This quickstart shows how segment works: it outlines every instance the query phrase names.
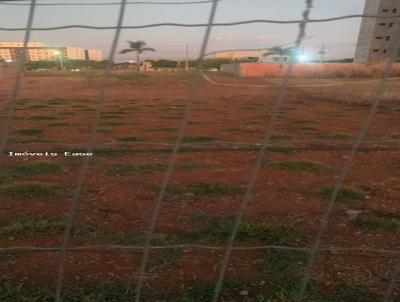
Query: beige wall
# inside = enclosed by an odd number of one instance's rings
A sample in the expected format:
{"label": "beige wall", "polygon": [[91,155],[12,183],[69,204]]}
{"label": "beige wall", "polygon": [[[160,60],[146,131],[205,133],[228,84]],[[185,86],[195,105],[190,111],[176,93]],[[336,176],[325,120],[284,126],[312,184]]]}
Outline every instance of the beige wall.
{"label": "beige wall", "polygon": [[[355,62],[365,63],[387,59],[389,56],[393,42],[400,34],[400,23],[394,18],[380,18],[376,19],[370,18],[366,18],[362,20],[355,55]],[[367,0],[365,4],[364,14],[369,15],[381,15],[386,17],[390,17],[400,13],[400,0]]]}
{"label": "beige wall", "polygon": [[68,59],[75,60],[85,60],[86,58],[85,54],[85,50],[83,48],[75,47],[66,47],[66,56]]}
{"label": "beige wall", "polygon": [[45,48],[40,48],[36,49],[30,49],[28,50],[29,60],[32,61],[50,60],[54,60],[55,58],[55,49]]}
{"label": "beige wall", "polygon": [[[31,61],[50,60],[57,60],[59,56],[55,54],[55,50],[61,52],[63,58],[74,60],[86,60],[86,59],[99,61],[103,60],[103,55],[102,50],[96,49],[91,49],[87,50],[88,58],[86,57],[86,53],[85,49],[78,47],[45,47],[42,42],[29,42],[28,45],[27,56],[27,60]],[[23,42],[16,42],[0,41],[0,59],[9,60],[16,60],[16,53],[20,53],[18,50],[23,47]]]}
{"label": "beige wall", "polygon": [[96,49],[87,49],[88,57],[87,59],[91,60],[100,61],[104,59],[103,56],[102,50]]}
{"label": "beige wall", "polygon": [[240,59],[250,57],[261,57],[261,56],[263,52],[259,51],[233,51],[229,52],[220,52],[215,54],[214,57],[217,58],[227,58],[235,60],[236,59]]}
{"label": "beige wall", "polygon": [[10,49],[0,49],[0,59],[6,60],[7,61],[12,60],[12,55]]}
{"label": "beige wall", "polygon": [[[16,42],[0,41],[0,47],[23,47],[23,42]],[[41,42],[29,42],[27,46],[30,47],[44,47],[43,43]]]}

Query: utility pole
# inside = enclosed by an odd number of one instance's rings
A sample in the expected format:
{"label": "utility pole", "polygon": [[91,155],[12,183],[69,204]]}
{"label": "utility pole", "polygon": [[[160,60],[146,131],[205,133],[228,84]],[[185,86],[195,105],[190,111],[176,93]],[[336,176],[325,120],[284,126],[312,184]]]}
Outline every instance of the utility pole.
{"label": "utility pole", "polygon": [[189,69],[189,45],[190,44],[186,43],[186,61],[185,70],[188,71]]}
{"label": "utility pole", "polygon": [[320,56],[320,63],[322,64],[324,61],[324,57],[326,54],[326,46],[325,44],[321,44],[323,45],[319,48],[317,49],[319,49],[318,53]]}

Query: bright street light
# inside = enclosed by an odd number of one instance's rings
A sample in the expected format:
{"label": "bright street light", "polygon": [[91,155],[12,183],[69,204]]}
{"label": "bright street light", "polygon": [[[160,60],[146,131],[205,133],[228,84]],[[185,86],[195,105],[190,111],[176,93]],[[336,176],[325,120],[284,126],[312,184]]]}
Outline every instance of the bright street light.
{"label": "bright street light", "polygon": [[64,67],[62,57],[62,53],[58,50],[54,50],[53,53],[55,56],[59,56],[61,70],[64,70]]}
{"label": "bright street light", "polygon": [[309,57],[307,55],[303,54],[298,56],[298,60],[302,63],[305,63],[309,61]]}

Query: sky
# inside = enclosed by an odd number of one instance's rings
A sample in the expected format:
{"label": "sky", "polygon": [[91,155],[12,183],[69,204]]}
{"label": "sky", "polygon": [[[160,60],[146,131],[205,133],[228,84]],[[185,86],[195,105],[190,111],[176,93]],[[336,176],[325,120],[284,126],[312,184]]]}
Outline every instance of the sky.
{"label": "sky", "polygon": [[[208,46],[208,52],[227,49],[254,48],[264,48],[294,42],[298,33],[298,24],[281,25],[273,24],[253,24],[236,26],[213,28]],[[173,59],[181,59],[185,57],[186,43],[189,43],[190,58],[197,58],[206,28],[192,28],[161,27],[148,29],[123,30],[117,50],[125,49],[127,40],[145,40],[149,46],[156,49],[156,53],[146,53],[143,58],[152,59],[166,58]],[[304,43],[305,53],[312,58],[317,58],[318,49],[325,42],[327,49],[326,59],[333,59],[353,57],[361,20],[361,18],[324,23],[308,24]],[[215,22],[229,22],[255,19],[296,20],[301,19],[305,4],[305,0],[221,0],[218,6]],[[120,6],[37,6],[33,27],[45,27],[75,24],[109,26],[115,26]],[[193,23],[207,23],[212,3],[205,4],[185,5],[128,5],[123,25],[139,25],[164,22]],[[68,29],[44,32],[38,31],[32,33],[31,41],[44,42],[46,46],[71,46],[102,49],[107,57],[115,30],[100,30]],[[362,13],[365,0],[314,0],[314,6],[311,13],[311,18],[323,18]],[[26,27],[29,6],[12,6],[0,5],[0,27]],[[19,41],[23,39],[24,31],[14,32],[0,31],[0,41]],[[58,2],[118,2],[119,0],[38,0],[39,3]],[[133,54],[117,54],[116,61],[130,60]],[[163,3],[172,0],[158,0]],[[184,2],[190,0],[177,0]]]}

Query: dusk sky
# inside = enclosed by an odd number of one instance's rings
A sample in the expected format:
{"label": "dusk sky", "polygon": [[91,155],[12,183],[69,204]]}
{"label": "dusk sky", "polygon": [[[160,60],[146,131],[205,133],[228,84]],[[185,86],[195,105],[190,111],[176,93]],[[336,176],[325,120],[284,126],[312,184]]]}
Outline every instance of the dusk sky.
{"label": "dusk sky", "polygon": [[[213,28],[208,51],[241,48],[260,48],[283,44],[294,41],[298,31],[298,25],[253,24],[247,25]],[[149,29],[124,30],[121,36],[119,49],[125,48],[127,40],[145,40],[150,46],[158,50],[153,54],[146,54],[144,58],[183,58],[185,53],[185,45],[187,41],[190,45],[190,54],[192,58],[196,57],[204,34],[204,28],[191,28],[162,27]],[[305,5],[305,0],[223,0],[219,3],[215,22],[228,22],[255,19],[273,19],[280,20],[301,19],[301,13]],[[341,58],[353,56],[361,19],[353,19],[326,23],[309,24],[307,28],[307,38],[304,43],[306,53],[313,58],[317,56],[317,47],[324,43],[328,46],[327,58]],[[41,6],[37,7],[34,26],[55,26],[73,24],[112,26],[116,24],[119,6]],[[198,23],[206,23],[209,15],[211,3],[191,5],[129,5],[125,17],[124,25],[139,25],[163,22]],[[47,32],[34,32],[30,41],[42,41],[48,46],[78,46],[86,48],[101,48],[107,56],[114,30],[92,30],[70,29]],[[311,18],[321,18],[362,13],[365,0],[314,0],[315,4],[311,14]],[[29,6],[12,6],[0,5],[0,27],[25,27]],[[17,41],[22,40],[24,32],[10,32],[0,31],[0,41]],[[76,3],[78,0],[39,0],[39,3],[58,2]],[[81,0],[87,2],[118,2],[118,0]],[[131,59],[130,55],[117,55],[117,61]]]}

